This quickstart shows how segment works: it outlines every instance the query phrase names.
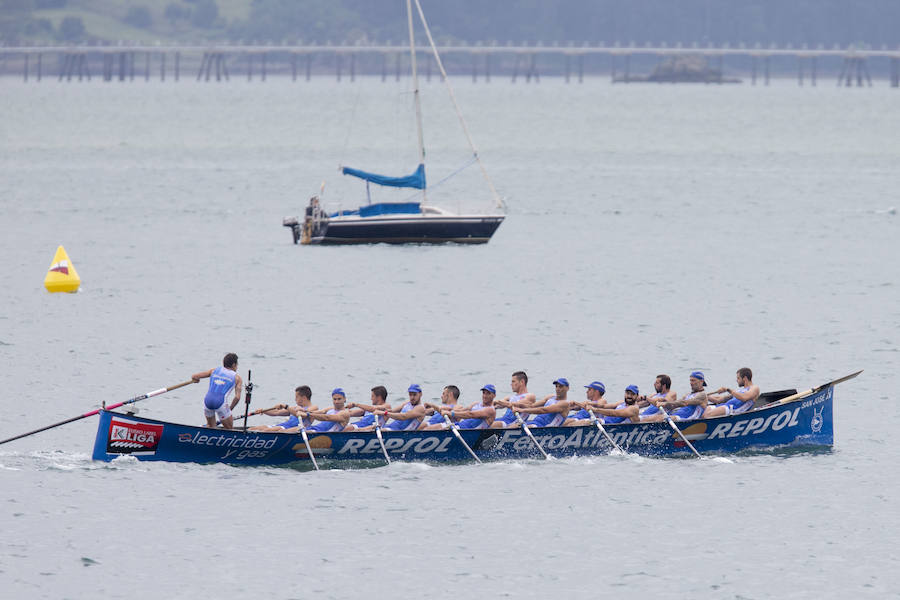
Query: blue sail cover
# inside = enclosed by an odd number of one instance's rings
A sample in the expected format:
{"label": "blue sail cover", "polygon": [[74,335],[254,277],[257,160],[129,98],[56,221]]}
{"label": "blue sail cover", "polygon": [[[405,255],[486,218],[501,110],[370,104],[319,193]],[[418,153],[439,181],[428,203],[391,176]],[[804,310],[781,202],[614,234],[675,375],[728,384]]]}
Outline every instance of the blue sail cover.
{"label": "blue sail cover", "polygon": [[382,186],[405,188],[425,189],[426,183],[424,164],[419,164],[415,172],[407,176],[401,177],[392,177],[371,173],[348,167],[342,167],[342,173],[346,175],[351,175]]}

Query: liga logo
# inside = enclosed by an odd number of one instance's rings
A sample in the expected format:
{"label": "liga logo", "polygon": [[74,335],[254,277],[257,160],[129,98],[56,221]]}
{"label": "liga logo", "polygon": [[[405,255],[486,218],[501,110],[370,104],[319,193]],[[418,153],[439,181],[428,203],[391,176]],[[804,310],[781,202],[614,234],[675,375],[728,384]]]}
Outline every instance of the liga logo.
{"label": "liga logo", "polygon": [[163,425],[143,423],[117,418],[113,418],[110,423],[107,445],[107,454],[155,454],[164,429]]}

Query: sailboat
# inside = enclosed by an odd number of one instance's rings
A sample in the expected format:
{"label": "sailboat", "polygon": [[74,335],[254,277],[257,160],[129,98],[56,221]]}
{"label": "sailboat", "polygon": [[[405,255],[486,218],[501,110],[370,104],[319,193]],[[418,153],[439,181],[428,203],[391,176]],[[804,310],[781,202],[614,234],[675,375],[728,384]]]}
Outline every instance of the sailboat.
{"label": "sailboat", "polygon": [[[407,0],[407,17],[409,32],[411,70],[416,121],[419,165],[411,174],[404,176],[388,176],[349,167],[341,167],[342,174],[358,178],[366,182],[368,203],[352,210],[343,210],[329,214],[321,204],[319,195],[310,199],[302,223],[296,216],[283,219],[283,225],[291,229],[294,243],[312,244],[421,243],[444,243],[449,242],[473,244],[487,243],[505,218],[503,201],[498,194],[482,163],[454,95],[420,4],[419,0]],[[494,199],[496,212],[492,214],[458,214],[429,203],[426,177],[421,105],[417,68],[412,6],[414,2],[437,65],[472,152],[472,160],[478,164]],[[419,190],[410,201],[371,203],[370,184],[387,187]]]}

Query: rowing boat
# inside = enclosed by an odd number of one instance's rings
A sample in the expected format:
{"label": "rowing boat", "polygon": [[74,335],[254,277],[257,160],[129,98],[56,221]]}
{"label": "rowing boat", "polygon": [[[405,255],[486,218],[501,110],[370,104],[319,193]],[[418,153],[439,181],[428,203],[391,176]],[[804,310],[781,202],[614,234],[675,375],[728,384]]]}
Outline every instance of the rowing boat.
{"label": "rowing boat", "polygon": [[[724,454],[791,447],[831,447],[833,443],[833,405],[834,381],[803,393],[782,393],[781,398],[744,414],[676,423],[681,434],[674,432],[666,422],[609,424],[604,427],[614,442],[626,452],[647,456],[691,456],[686,439],[702,454]],[[300,434],[274,433],[218,429],[166,422],[112,411],[102,410],[92,455],[95,460],[109,461],[126,455],[144,461],[223,463],[238,465],[312,465],[307,447]],[[384,450],[394,461],[464,462],[472,459],[465,442],[481,460],[514,460],[540,457],[535,441],[552,457],[604,455],[612,451],[614,445],[593,425],[533,429],[534,441],[520,428],[459,430],[461,440],[451,431],[383,431]],[[340,467],[352,462],[385,463],[382,448],[374,432],[309,433],[309,447],[321,466]]]}

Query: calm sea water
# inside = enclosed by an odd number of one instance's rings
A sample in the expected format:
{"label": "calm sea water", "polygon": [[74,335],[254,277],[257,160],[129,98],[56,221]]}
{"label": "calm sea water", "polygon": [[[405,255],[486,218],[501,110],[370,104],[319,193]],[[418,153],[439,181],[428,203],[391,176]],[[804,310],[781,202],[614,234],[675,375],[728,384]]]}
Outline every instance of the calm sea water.
{"label": "calm sea water", "polygon": [[[808,388],[862,368],[864,375],[837,388],[834,450],[734,457],[730,462],[609,457],[437,467],[421,464],[313,473],[280,469],[90,461],[96,420],[87,419],[0,447],[0,596],[12,598],[193,598],[526,597],[879,598],[900,596],[897,412],[894,401],[900,337],[898,274],[900,179],[900,94],[884,86],[866,89],[726,86],[613,86],[597,80],[580,85],[454,82],[489,173],[509,204],[508,219],[485,247],[293,247],[281,217],[297,214],[325,180],[323,199],[332,206],[357,204],[364,188],[336,174],[339,164],[401,174],[416,166],[407,93],[395,82],[229,83],[38,84],[4,79],[0,128],[0,355],[5,372],[0,439],[182,381],[237,351],[243,376],[252,368],[256,408],[290,400],[293,387],[308,383],[320,405],[337,385],[359,400],[383,383],[396,401],[410,382],[422,383],[429,398],[453,382],[470,402],[489,381],[507,391],[511,371],[528,370],[532,392],[550,394],[555,377],[569,377],[576,395],[592,379],[602,379],[615,397],[631,382],[649,390],[656,373],[670,373],[682,394],[692,369],[704,369],[714,386],[732,383],[735,369],[749,365],[762,389]],[[465,140],[438,83],[424,88],[429,180],[435,183],[466,163]],[[434,188],[433,201],[453,209],[490,210],[490,197],[476,167]],[[138,404],[144,416],[200,424],[202,388],[195,385]],[[84,283],[78,295],[47,295],[41,284],[57,244],[64,244]]]}

